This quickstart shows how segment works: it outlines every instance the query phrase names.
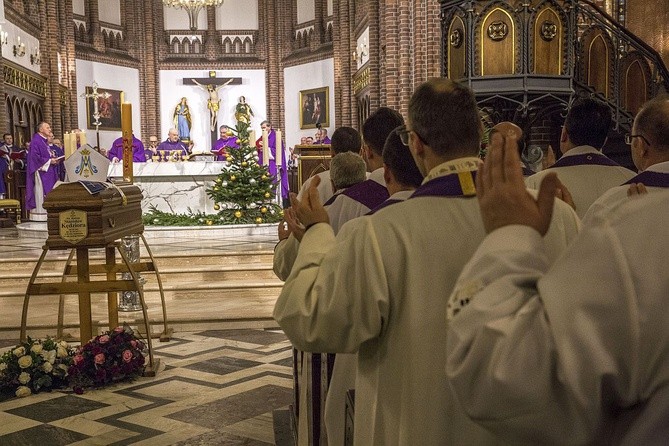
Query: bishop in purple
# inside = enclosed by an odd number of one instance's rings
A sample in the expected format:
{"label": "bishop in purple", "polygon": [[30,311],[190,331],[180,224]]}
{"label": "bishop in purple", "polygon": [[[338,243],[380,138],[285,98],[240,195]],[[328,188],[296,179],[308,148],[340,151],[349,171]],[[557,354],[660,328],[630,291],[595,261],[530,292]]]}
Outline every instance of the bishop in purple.
{"label": "bishop in purple", "polygon": [[[113,162],[120,162],[123,158],[123,138],[121,137],[115,140],[112,145],[108,152],[108,158]],[[132,140],[133,162],[145,162],[146,158],[144,152],[144,146],[141,140],[137,139],[133,133]]]}
{"label": "bishop in purple", "polygon": [[219,138],[214,144],[211,150],[211,152],[217,155],[216,160],[219,161],[225,161],[228,149],[233,148],[239,148],[239,146],[236,141],[237,141],[237,136],[233,135],[228,135],[229,126],[222,125],[219,130]]}
{"label": "bishop in purple", "polygon": [[[269,164],[268,162],[269,174],[273,177],[277,178],[276,151],[276,132],[268,121],[263,121],[260,127],[268,132]],[[288,200],[290,189],[289,191],[288,175],[287,175],[285,151],[281,149],[281,169],[280,173],[281,194],[283,201]],[[256,141],[256,147],[259,148],[259,163],[263,165],[262,137]]]}
{"label": "bishop in purple", "polygon": [[171,128],[168,132],[168,138],[164,141],[159,144],[157,148],[158,153],[161,154],[161,151],[164,151],[165,155],[169,157],[174,155],[175,153],[179,153],[179,155],[188,155],[188,151],[186,147],[180,139],[177,129]]}
{"label": "bishop in purple", "polygon": [[37,213],[43,214],[44,220],[46,216],[42,205],[45,197],[53,188],[58,179],[58,175],[56,165],[60,162],[49,148],[48,140],[52,134],[50,125],[45,122],[41,122],[38,127],[38,131],[33,137],[31,141],[27,157],[26,194],[26,205],[27,209],[31,210],[35,209]]}

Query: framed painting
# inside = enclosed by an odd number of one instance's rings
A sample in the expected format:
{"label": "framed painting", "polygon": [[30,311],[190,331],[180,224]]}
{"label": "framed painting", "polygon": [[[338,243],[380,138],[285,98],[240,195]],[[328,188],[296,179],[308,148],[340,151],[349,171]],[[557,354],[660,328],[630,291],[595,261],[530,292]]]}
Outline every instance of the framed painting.
{"label": "framed painting", "polygon": [[329,87],[324,87],[300,91],[299,116],[301,129],[305,129],[316,128],[319,124],[325,127],[329,127],[330,114],[329,111]]}
{"label": "framed painting", "polygon": [[[87,97],[86,101],[87,129],[95,130],[95,113],[99,113],[100,130],[121,131],[121,105],[124,99],[124,92],[116,90],[97,87],[98,94],[108,93],[109,97],[97,97],[97,105],[92,97]],[[93,93],[92,87],[86,86],[86,94],[88,95]]]}

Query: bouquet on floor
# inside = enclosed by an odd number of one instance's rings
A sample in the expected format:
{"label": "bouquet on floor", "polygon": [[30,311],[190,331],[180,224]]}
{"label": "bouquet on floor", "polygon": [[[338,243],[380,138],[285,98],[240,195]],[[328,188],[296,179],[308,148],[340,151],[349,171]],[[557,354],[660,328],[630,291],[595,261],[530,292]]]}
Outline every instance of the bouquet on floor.
{"label": "bouquet on floor", "polygon": [[27,396],[44,390],[49,391],[55,388],[68,387],[68,370],[72,361],[73,351],[65,341],[57,341],[49,337],[45,340],[34,340],[28,337],[26,342],[20,344],[0,356],[0,389],[7,389],[14,390],[16,396],[21,397]]}
{"label": "bouquet on floor", "polygon": [[84,345],[77,348],[68,371],[69,375],[69,381],[75,393],[82,394],[85,387],[100,387],[115,382],[126,380],[132,380],[142,374],[144,369],[145,359],[143,352],[145,346],[143,342],[135,336],[134,331],[128,326],[121,326],[97,336]]}

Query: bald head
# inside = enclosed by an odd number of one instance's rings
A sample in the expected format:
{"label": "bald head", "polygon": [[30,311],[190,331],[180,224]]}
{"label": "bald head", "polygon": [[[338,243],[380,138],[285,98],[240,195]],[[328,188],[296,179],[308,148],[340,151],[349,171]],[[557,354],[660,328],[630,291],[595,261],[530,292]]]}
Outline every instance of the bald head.
{"label": "bald head", "polygon": [[646,138],[653,148],[659,151],[669,152],[669,96],[662,96],[648,102],[644,105],[635,118],[633,134],[641,134]]}
{"label": "bald head", "polygon": [[511,122],[503,121],[493,126],[493,129],[501,133],[505,137],[514,135],[519,141],[522,138],[523,132],[521,128],[517,125]]}

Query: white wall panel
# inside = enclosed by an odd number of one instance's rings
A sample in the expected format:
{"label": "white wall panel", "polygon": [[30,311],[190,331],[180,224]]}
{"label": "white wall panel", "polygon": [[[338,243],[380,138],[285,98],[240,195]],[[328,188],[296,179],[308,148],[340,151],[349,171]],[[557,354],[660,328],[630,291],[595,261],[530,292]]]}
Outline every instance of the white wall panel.
{"label": "white wall panel", "polygon": [[297,25],[314,20],[315,20],[315,0],[297,0]]}
{"label": "white wall panel", "polygon": [[[190,30],[190,24],[188,14],[186,10],[179,8],[174,8],[163,5],[164,19],[164,26],[166,30]],[[207,16],[206,9],[203,7],[198,16],[197,26],[199,30],[206,30],[207,26]]]}
{"label": "white wall panel", "polygon": [[120,0],[105,0],[99,2],[99,17],[100,21],[117,25],[121,26]]}
{"label": "white wall panel", "polygon": [[258,0],[225,0],[223,4],[216,8],[216,30],[255,30],[259,29]]}

